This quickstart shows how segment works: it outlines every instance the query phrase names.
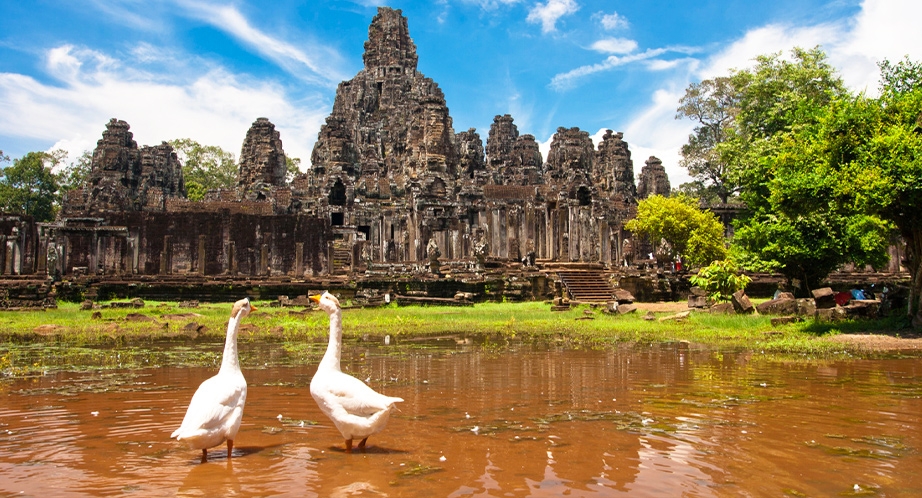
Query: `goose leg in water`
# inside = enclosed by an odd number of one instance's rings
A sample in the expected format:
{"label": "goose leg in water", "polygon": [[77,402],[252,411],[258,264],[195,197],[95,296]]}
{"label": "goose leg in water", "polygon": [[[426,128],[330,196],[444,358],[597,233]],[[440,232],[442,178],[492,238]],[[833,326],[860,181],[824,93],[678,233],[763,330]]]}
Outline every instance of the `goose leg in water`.
{"label": "goose leg in water", "polygon": [[362,439],[358,446],[359,449],[364,450],[367,441],[367,437],[363,439]]}
{"label": "goose leg in water", "polygon": [[233,447],[233,440],[228,439],[227,442],[227,447],[228,449],[227,454],[227,458],[231,460],[231,456]]}
{"label": "goose leg in water", "polygon": [[347,439],[349,440],[345,440],[345,444],[346,450],[347,453],[351,453],[352,449],[352,439]]}
{"label": "goose leg in water", "polygon": [[206,463],[207,461],[207,449],[202,449],[202,454],[201,463]]}

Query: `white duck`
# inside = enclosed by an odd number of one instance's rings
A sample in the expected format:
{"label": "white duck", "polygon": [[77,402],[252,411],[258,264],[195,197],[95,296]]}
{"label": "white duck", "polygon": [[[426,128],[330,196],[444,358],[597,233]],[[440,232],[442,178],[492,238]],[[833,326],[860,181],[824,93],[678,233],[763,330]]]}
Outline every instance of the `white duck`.
{"label": "white duck", "polygon": [[197,389],[192,398],[180,427],[171,434],[171,438],[186,442],[194,449],[202,449],[202,462],[207,461],[207,450],[226,441],[228,459],[231,458],[234,439],[240,427],[247,393],[247,385],[239,366],[237,344],[237,338],[240,321],[256,308],[245,298],[236,302],[231,310],[221,368],[216,375],[204,381]]}
{"label": "white duck", "polygon": [[404,400],[402,398],[386,396],[375,391],[360,380],[342,372],[340,364],[342,345],[342,312],[339,301],[328,292],[321,295],[312,295],[309,299],[317,303],[330,317],[330,335],[328,347],[310,384],[310,392],[321,410],[334,424],[345,439],[346,452],[351,452],[353,439],[362,439],[357,447],[364,450],[368,437],[383,429],[395,404]]}

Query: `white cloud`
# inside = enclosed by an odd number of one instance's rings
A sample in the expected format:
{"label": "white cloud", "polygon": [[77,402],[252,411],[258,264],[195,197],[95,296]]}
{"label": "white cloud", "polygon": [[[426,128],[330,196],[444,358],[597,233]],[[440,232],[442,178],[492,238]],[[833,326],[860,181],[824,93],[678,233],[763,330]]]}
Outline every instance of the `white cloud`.
{"label": "white cloud", "polygon": [[527,22],[542,24],[542,33],[548,33],[556,30],[556,22],[563,16],[575,13],[580,8],[574,0],[549,0],[544,4],[538,4],[531,9],[526,19]]}
{"label": "white cloud", "polygon": [[608,38],[606,39],[598,40],[591,45],[591,49],[602,53],[621,54],[625,54],[630,53],[637,49],[638,45],[636,41],[630,39],[618,38]]}
{"label": "white cloud", "polygon": [[625,29],[629,26],[628,20],[623,16],[615,12],[610,14],[606,14],[599,12],[593,15],[593,18],[597,18],[604,29],[608,30]]}
{"label": "white cloud", "polygon": [[337,57],[332,51],[318,44],[310,44],[315,53],[309,53],[289,43],[269,35],[253,26],[235,7],[181,0],[177,2],[192,16],[213,26],[229,34],[244,43],[251,49],[272,61],[291,74],[307,82],[333,87],[345,77],[331,69],[330,63],[321,64],[317,61],[322,58]]}
{"label": "white cloud", "polygon": [[676,120],[675,115],[679,100],[684,94],[684,88],[659,89],[652,94],[650,105],[631,120],[624,132],[631,151],[634,164],[635,175],[639,173],[646,160],[651,156],[655,156],[661,160],[667,172],[672,186],[676,187],[691,180],[687,171],[679,165],[681,146],[685,144],[694,124],[687,120]]}
{"label": "white cloud", "polygon": [[668,49],[662,48],[650,49],[640,53],[623,56],[618,56],[614,55],[610,56],[600,63],[578,67],[565,73],[560,73],[552,78],[550,85],[554,90],[564,90],[573,86],[576,80],[589,75],[608,70],[633,62],[649,59],[665,53]]}
{"label": "white cloud", "polygon": [[86,149],[94,147],[110,117],[128,121],[138,145],[156,145],[162,141],[178,138],[191,138],[206,145],[216,145],[237,155],[249,126],[259,117],[267,117],[277,126],[288,155],[301,158],[304,165],[308,164],[313,143],[329,109],[317,94],[301,97],[302,105],[293,107],[291,97],[278,85],[233,74],[221,68],[202,68],[198,74],[179,76],[168,82],[141,78],[142,72],[132,70],[125,61],[115,62],[95,52],[63,46],[48,51],[49,67],[60,81],[57,85],[45,84],[31,77],[12,73],[0,73],[0,114],[10,116],[17,116],[17,120],[0,120],[0,135],[56,143],[52,148],[65,148],[73,159]]}

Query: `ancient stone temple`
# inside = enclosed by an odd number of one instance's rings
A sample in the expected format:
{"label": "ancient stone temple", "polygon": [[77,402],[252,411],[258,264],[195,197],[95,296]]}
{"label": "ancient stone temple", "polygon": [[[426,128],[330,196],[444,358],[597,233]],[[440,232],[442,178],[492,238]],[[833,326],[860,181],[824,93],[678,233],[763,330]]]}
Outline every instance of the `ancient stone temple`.
{"label": "ancient stone temple", "polygon": [[171,278],[296,280],[341,275],[367,279],[402,272],[424,272],[437,279],[446,278],[439,266],[448,265],[448,273],[494,264],[513,264],[529,270],[546,263],[585,263],[606,266],[624,261],[627,237],[622,225],[636,213],[637,198],[652,193],[668,193],[668,181],[660,161],[649,160],[636,187],[630,150],[622,134],[607,130],[597,148],[587,132],[576,127],[556,129],[546,161],[533,135],[520,133],[511,114],[496,115],[485,142],[475,128],[455,133],[447,102],[438,84],[418,71],[416,47],[409,34],[408,21],[399,10],[380,7],[370,26],[361,72],[338,86],[332,111],[319,132],[308,171],[286,181],[287,167],[281,134],[268,118],[256,118],[242,142],[236,187],[208,192],[202,202],[187,200],[181,165],[169,144],[138,147],[126,121],[110,120],[94,152],[89,183],[69,195],[56,223],[38,224],[33,252],[31,270],[61,277],[76,275]]}
{"label": "ancient stone temple", "polygon": [[539,259],[608,263],[619,256],[623,234],[621,223],[633,214],[636,201],[630,153],[621,135],[608,131],[598,152],[585,130],[559,128],[545,164],[533,135],[520,135],[511,115],[496,115],[485,146],[474,129],[454,134],[448,106],[438,85],[418,71],[416,48],[409,35],[407,20],[399,10],[380,8],[370,27],[362,71],[338,87],[332,114],[328,117],[313,151],[311,171],[294,181],[295,196],[302,199],[301,208],[316,216],[327,217],[345,247],[361,244],[370,262],[423,261],[428,240],[434,240],[446,259],[471,258],[474,246],[482,241],[492,257],[517,260],[530,254]]}

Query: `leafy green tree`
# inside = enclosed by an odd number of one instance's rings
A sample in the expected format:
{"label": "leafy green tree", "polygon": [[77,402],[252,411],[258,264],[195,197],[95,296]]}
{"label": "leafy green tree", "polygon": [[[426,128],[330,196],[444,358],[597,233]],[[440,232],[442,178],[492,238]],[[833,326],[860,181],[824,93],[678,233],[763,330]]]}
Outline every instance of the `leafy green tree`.
{"label": "leafy green tree", "polygon": [[881,96],[877,99],[857,98],[831,111],[838,127],[829,140],[835,144],[830,156],[843,163],[843,178],[836,193],[842,198],[854,201],[859,209],[873,214],[893,224],[906,244],[906,256],[911,278],[911,295],[908,311],[914,326],[922,326],[922,64],[906,59],[894,65],[886,60],[879,65],[881,72]]}
{"label": "leafy green tree", "polygon": [[693,198],[682,195],[667,197],[657,195],[641,200],[638,205],[637,216],[625,224],[625,228],[635,233],[648,236],[652,241],[665,241],[670,258],[681,255],[689,265],[707,264],[726,257],[726,249],[724,243],[724,227],[717,217],[711,213],[701,210]]}
{"label": "leafy green tree", "polygon": [[187,191],[188,198],[192,200],[202,200],[207,190],[234,188],[236,184],[238,170],[234,155],[217,146],[210,146],[202,145],[190,138],[170,140],[168,143],[173,147],[183,164],[183,176]]}
{"label": "leafy green tree", "polygon": [[37,221],[45,222],[54,220],[59,196],[59,187],[57,181],[57,177],[52,170],[57,164],[58,159],[55,155],[44,152],[30,152],[19,159],[14,159],[13,164],[0,170],[0,211],[31,216]]}
{"label": "leafy green tree", "polygon": [[847,163],[836,155],[853,137],[846,120],[832,112],[851,100],[841,80],[820,50],[795,49],[790,60],[781,59],[779,54],[758,57],[754,69],[735,72],[732,78],[740,92],[736,147],[746,167],[741,170],[741,198],[747,206],[747,214],[738,221],[733,243],[743,252],[742,262],[756,260],[762,266],[779,270],[802,295],[819,284],[834,270],[846,263],[880,265],[885,259],[890,225],[885,220],[858,208],[856,200],[836,194],[848,180],[841,174]]}
{"label": "leafy green tree", "polygon": [[677,110],[676,119],[687,118],[697,123],[686,144],[681,149],[681,166],[685,167],[694,181],[682,186],[682,190],[694,195],[709,203],[716,200],[724,204],[739,190],[738,170],[739,164],[734,158],[731,138],[735,135],[735,117],[738,113],[740,93],[729,77],[720,77],[691,84],[683,97]]}

